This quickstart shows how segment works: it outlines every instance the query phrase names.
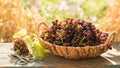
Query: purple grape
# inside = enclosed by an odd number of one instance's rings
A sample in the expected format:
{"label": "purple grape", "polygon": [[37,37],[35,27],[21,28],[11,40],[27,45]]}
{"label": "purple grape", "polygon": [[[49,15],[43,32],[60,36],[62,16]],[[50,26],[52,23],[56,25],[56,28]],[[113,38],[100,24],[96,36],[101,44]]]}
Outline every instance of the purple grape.
{"label": "purple grape", "polygon": [[[50,27],[49,28],[47,31],[43,32],[42,36],[41,37],[42,39],[49,42],[53,44],[56,44],[62,46],[71,46],[78,47],[82,47],[87,45],[92,46],[101,44],[105,42],[108,36],[106,33],[106,35],[103,33],[93,25],[92,24],[91,22],[86,22],[83,20],[75,20],[72,18],[66,18],[65,22],[63,23],[58,20],[53,21],[52,24],[54,24]],[[105,38],[100,38],[103,36],[105,36]],[[46,38],[45,34],[48,34]]]}

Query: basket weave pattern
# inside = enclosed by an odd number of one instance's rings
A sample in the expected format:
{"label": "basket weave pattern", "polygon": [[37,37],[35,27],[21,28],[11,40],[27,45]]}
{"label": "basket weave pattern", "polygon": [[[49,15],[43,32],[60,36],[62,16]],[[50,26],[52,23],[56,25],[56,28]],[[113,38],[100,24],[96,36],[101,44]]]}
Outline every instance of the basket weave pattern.
{"label": "basket weave pattern", "polygon": [[63,46],[52,44],[46,41],[45,41],[41,38],[39,38],[40,43],[53,54],[59,56],[69,59],[76,59],[89,58],[99,56],[101,56],[99,55],[105,52],[109,49],[108,46],[110,43],[113,43],[115,34],[115,32],[111,32],[110,34],[109,32],[109,35],[105,43],[103,44],[92,46],[88,46],[90,45],[83,47],[75,47],[67,46]]}
{"label": "basket weave pattern", "polygon": [[78,47],[69,47],[56,45],[52,44],[41,39],[40,40],[41,44],[47,49],[55,55],[56,55],[70,59],[74,59],[87,58],[99,56],[100,54],[106,52],[108,50],[108,46],[103,44],[96,46],[92,46]]}

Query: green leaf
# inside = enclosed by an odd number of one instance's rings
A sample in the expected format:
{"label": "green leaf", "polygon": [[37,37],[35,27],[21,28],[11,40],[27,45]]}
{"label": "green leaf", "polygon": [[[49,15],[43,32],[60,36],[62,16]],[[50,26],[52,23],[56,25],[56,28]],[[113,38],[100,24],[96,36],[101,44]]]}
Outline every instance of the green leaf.
{"label": "green leaf", "polygon": [[13,38],[21,38],[22,37],[27,45],[28,48],[31,55],[32,54],[35,58],[39,59],[42,59],[51,54],[50,53],[50,52],[43,47],[40,43],[37,35],[33,33],[32,33],[28,35],[26,29],[21,29],[21,30],[14,34]]}
{"label": "green leaf", "polygon": [[28,46],[29,44],[29,46],[33,45],[33,43],[30,37],[31,36],[25,36],[25,38],[24,39]]}
{"label": "green leaf", "polygon": [[31,49],[33,45],[33,42],[31,38],[30,39],[30,35],[29,37],[28,35],[24,37],[24,40],[26,43],[30,52],[31,55],[32,53],[32,49]]}
{"label": "green leaf", "polygon": [[39,42],[38,38],[35,38],[33,44],[32,50],[33,52],[32,53],[34,57],[35,55],[35,58],[39,59],[43,59],[44,58],[50,54],[50,52],[43,47]]}
{"label": "green leaf", "polygon": [[13,37],[14,38],[19,38],[24,36],[28,34],[27,33],[26,29],[21,29],[21,30],[14,34]]}
{"label": "green leaf", "polygon": [[[43,47],[39,42],[39,40],[35,34],[31,34],[33,35],[28,36],[30,35],[25,36],[24,39],[27,45],[30,52],[35,58],[39,59],[43,59],[44,58],[50,54],[50,52]],[[31,37],[32,37],[32,38],[31,39]]]}

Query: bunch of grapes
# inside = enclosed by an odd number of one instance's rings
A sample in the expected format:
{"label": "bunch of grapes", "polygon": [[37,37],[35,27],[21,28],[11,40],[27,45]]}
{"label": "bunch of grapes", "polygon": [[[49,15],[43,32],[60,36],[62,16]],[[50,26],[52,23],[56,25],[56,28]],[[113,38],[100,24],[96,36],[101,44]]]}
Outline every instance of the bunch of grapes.
{"label": "bunch of grapes", "polygon": [[28,55],[29,53],[29,51],[25,42],[22,38],[16,38],[14,41],[14,45],[13,49],[17,54],[22,55]]}
{"label": "bunch of grapes", "polygon": [[91,24],[93,23],[88,22],[83,21],[85,20],[75,20],[72,18],[66,18],[66,21],[64,22],[63,23],[57,20],[53,21],[52,24],[54,24],[50,27],[45,29],[46,30],[42,33],[41,38],[46,41],[50,42],[50,43],[62,46],[70,46],[79,47],[88,46],[86,45],[92,46],[101,44],[105,43],[106,40],[108,36],[108,34],[104,33],[97,29],[96,29],[94,25]]}

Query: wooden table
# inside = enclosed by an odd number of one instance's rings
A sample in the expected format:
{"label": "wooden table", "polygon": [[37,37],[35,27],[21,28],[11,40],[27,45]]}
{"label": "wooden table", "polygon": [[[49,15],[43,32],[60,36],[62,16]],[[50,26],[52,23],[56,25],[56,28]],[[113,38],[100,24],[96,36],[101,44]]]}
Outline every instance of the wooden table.
{"label": "wooden table", "polygon": [[17,59],[9,57],[8,55],[9,55],[13,52],[9,49],[14,45],[11,43],[0,43],[0,68],[9,68],[10,66],[10,68],[14,67],[12,68],[16,67],[14,68],[19,67],[26,67],[31,68],[29,67],[34,68],[32,67],[39,68],[112,68],[112,66],[114,66],[113,68],[120,68],[119,64],[120,66],[120,43],[118,42],[119,43],[114,43],[113,48],[112,50],[108,50],[107,52],[103,54],[99,57],[86,59],[76,60],[70,60],[66,59],[56,56],[52,55],[48,57],[47,57],[43,60],[39,60],[35,62],[31,63],[29,63],[26,65],[16,65]]}

